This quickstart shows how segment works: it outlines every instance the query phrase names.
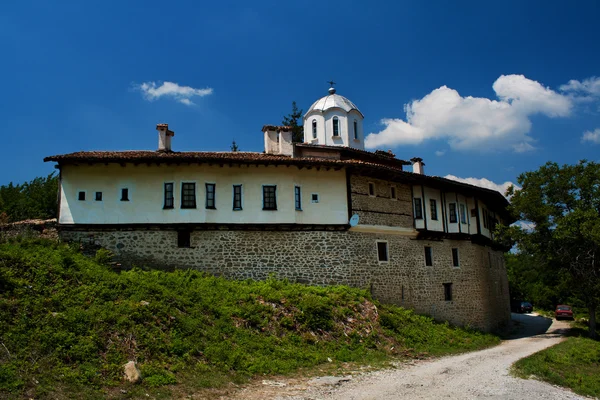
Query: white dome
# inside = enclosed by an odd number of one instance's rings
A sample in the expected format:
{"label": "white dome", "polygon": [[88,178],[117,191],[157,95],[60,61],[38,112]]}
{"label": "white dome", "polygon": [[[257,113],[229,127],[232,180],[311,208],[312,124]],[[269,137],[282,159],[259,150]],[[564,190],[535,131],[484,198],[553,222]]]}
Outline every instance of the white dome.
{"label": "white dome", "polygon": [[363,114],[360,111],[355,104],[345,97],[337,94],[335,94],[335,89],[330,89],[330,94],[317,100],[309,109],[305,115],[305,116],[314,111],[324,112],[325,111],[332,108],[339,108],[347,112],[354,110],[358,111],[363,118],[364,118]]}

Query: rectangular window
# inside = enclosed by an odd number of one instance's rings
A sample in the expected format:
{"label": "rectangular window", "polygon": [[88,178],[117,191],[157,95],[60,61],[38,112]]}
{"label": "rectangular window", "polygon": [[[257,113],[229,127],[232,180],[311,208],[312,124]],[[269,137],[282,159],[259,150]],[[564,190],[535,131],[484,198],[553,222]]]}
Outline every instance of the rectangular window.
{"label": "rectangular window", "polygon": [[205,184],[206,192],[206,203],[205,208],[208,209],[216,209],[215,202],[215,191],[216,185],[212,183],[207,183]]}
{"label": "rectangular window", "polygon": [[458,218],[457,213],[456,203],[449,203],[449,219],[450,223],[456,223],[458,222]]}
{"label": "rectangular window", "polygon": [[191,235],[190,231],[185,230],[183,231],[178,231],[177,234],[178,234],[177,239],[178,247],[183,248],[189,248],[191,245],[191,241],[190,239]]}
{"label": "rectangular window", "polygon": [[430,199],[431,218],[433,220],[438,220],[437,211],[437,204],[435,199]]}
{"label": "rectangular window", "polygon": [[444,288],[444,295],[445,301],[452,301],[452,283],[445,283],[443,284]]}
{"label": "rectangular window", "polygon": [[242,210],[242,185],[233,185],[233,210]]}
{"label": "rectangular window", "polygon": [[368,186],[369,194],[370,196],[374,196],[375,194],[375,190],[374,183],[369,183]]}
{"label": "rectangular window", "polygon": [[390,189],[390,193],[391,199],[396,199],[396,188],[395,186],[391,186]]}
{"label": "rectangular window", "polygon": [[459,267],[459,259],[458,248],[452,248],[452,254],[453,266],[455,267]]}
{"label": "rectangular window", "polygon": [[432,248],[428,246],[426,246],[424,247],[425,257],[425,265],[428,266],[433,266],[432,253]]}
{"label": "rectangular window", "polygon": [[196,208],[196,190],[195,183],[187,182],[189,183],[182,183],[181,196],[181,209],[187,209]]}
{"label": "rectangular window", "polygon": [[339,119],[336,117],[334,117],[333,120],[333,136],[339,136]]}
{"label": "rectangular window", "polygon": [[466,216],[466,208],[464,204],[460,204],[459,209],[460,207],[460,219],[462,224],[466,224],[467,223]]}
{"label": "rectangular window", "polygon": [[421,198],[414,198],[414,213],[415,219],[422,219],[423,217],[422,202]]}
{"label": "rectangular window", "polygon": [[295,210],[300,211],[302,210],[301,197],[301,187],[299,186],[295,186],[294,190],[295,200]]}
{"label": "rectangular window", "polygon": [[387,262],[388,260],[388,243],[386,242],[377,242],[378,260],[378,261],[383,262]]}
{"label": "rectangular window", "polygon": [[315,193],[314,193],[312,194],[311,195],[311,199],[312,203],[319,203],[319,195]]}
{"label": "rectangular window", "polygon": [[354,139],[357,140],[358,140],[358,125],[356,120],[354,120]]}
{"label": "rectangular window", "polygon": [[85,191],[79,191],[78,194],[78,200],[81,201],[85,201],[86,194]]}
{"label": "rectangular window", "polygon": [[484,228],[488,228],[488,214],[486,209],[483,209],[482,216],[483,214],[483,226]]}
{"label": "rectangular window", "polygon": [[129,201],[128,192],[128,188],[122,188],[121,191],[121,201]]}
{"label": "rectangular window", "polygon": [[276,185],[263,185],[263,210],[277,210],[276,193]]}
{"label": "rectangular window", "polygon": [[164,186],[164,209],[173,209],[174,207],[174,200],[173,183],[165,183]]}
{"label": "rectangular window", "polygon": [[102,192],[95,192],[95,200],[98,201],[102,201]]}

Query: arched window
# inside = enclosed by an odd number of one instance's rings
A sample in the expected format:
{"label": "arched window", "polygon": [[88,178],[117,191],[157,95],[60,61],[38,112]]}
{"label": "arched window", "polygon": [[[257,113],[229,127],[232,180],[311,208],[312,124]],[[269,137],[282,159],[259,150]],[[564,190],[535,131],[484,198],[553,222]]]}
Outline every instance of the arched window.
{"label": "arched window", "polygon": [[358,127],[357,120],[354,120],[354,125],[353,123],[354,129],[354,139],[358,139]]}
{"label": "arched window", "polygon": [[333,136],[339,136],[339,120],[337,116],[335,117],[333,117]]}
{"label": "arched window", "polygon": [[313,119],[312,122],[312,135],[313,139],[316,139],[317,137],[317,123],[316,119]]}

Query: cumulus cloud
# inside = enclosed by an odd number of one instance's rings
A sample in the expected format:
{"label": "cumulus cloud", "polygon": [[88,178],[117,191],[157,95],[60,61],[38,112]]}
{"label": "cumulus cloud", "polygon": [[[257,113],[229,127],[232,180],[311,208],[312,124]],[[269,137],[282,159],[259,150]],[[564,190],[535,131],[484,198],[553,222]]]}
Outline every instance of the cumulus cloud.
{"label": "cumulus cloud", "polygon": [[509,181],[499,184],[489,180],[485,178],[475,178],[471,177],[467,178],[463,178],[452,175],[446,175],[444,178],[485,188],[494,190],[499,192],[503,195],[505,195],[508,188],[514,185],[516,189],[520,187]]}
{"label": "cumulus cloud", "polygon": [[596,144],[600,144],[600,128],[598,128],[593,131],[588,131],[584,132],[584,133],[581,140],[584,142],[588,141]]}
{"label": "cumulus cloud", "polygon": [[140,91],[145,99],[149,101],[153,101],[162,97],[171,98],[181,103],[189,106],[194,104],[191,99],[195,97],[203,97],[213,93],[213,88],[207,88],[199,89],[187,86],[181,86],[176,83],[170,82],[152,82],[145,82],[138,85],[134,85],[134,88]]}
{"label": "cumulus cloud", "polygon": [[581,81],[575,80],[571,80],[566,84],[560,86],[560,90],[567,93],[574,95],[572,96],[587,98],[600,97],[600,77],[592,77]]}
{"label": "cumulus cloud", "polygon": [[382,131],[368,135],[365,141],[366,148],[407,144],[418,144],[430,139],[446,139],[452,149],[480,151],[511,148],[515,152],[533,151],[533,140],[528,134],[531,129],[531,115],[541,114],[551,117],[568,117],[574,104],[569,96],[554,91],[522,75],[502,75],[492,85],[498,99],[492,99],[476,97],[463,97],[456,90],[443,86],[434,90],[421,99],[413,101],[405,106],[406,120],[395,118],[385,118],[380,121],[385,126]]}

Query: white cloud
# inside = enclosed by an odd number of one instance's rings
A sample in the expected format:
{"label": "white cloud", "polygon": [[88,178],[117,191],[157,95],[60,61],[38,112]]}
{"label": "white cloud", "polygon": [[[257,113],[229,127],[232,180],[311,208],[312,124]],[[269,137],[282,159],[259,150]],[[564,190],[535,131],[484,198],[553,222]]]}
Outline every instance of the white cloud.
{"label": "white cloud", "polygon": [[457,177],[453,175],[446,175],[444,178],[485,188],[494,190],[499,192],[503,195],[505,195],[508,188],[514,185],[516,189],[520,187],[509,181],[505,182],[501,184],[498,184],[485,178],[475,178],[471,177],[467,178],[463,178]]}
{"label": "white cloud", "polygon": [[385,127],[381,132],[368,134],[365,143],[367,148],[406,144],[419,144],[426,140],[435,139],[447,140],[452,149],[481,151],[511,149],[517,152],[533,150],[532,139],[528,134],[531,129],[531,122],[529,117],[535,114],[543,114],[549,117],[566,117],[570,115],[573,104],[571,97],[556,92],[522,75],[502,75],[494,82],[493,88],[499,100],[474,97],[462,97],[456,90],[443,86],[434,90],[420,100],[415,100],[405,106],[406,120],[395,118],[385,118],[380,121]]}
{"label": "white cloud", "polygon": [[598,128],[593,131],[586,131],[582,136],[582,142],[588,141],[593,143],[600,144],[600,128]]}
{"label": "white cloud", "polygon": [[571,80],[566,84],[560,86],[560,90],[573,95],[579,97],[583,96],[585,98],[596,97],[600,97],[600,77],[592,77],[581,81],[575,80]]}
{"label": "white cloud", "polygon": [[513,225],[518,226],[522,229],[526,231],[533,231],[537,225],[533,222],[520,220],[512,224]]}
{"label": "white cloud", "polygon": [[181,103],[189,106],[194,104],[190,99],[194,97],[203,97],[213,93],[213,89],[211,88],[198,89],[187,86],[181,86],[176,83],[168,82],[157,83],[158,82],[151,82],[145,82],[134,87],[138,90],[141,91],[145,99],[149,101],[153,101],[162,97],[166,97],[171,98]]}
{"label": "white cloud", "polygon": [[445,153],[445,151],[437,150],[439,151],[435,151],[435,155],[438,156],[443,156]]}

